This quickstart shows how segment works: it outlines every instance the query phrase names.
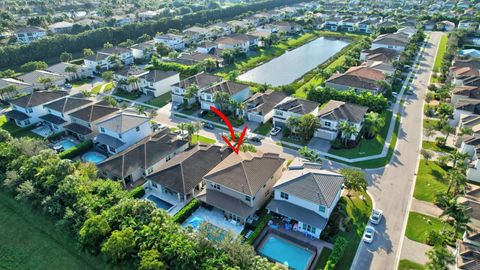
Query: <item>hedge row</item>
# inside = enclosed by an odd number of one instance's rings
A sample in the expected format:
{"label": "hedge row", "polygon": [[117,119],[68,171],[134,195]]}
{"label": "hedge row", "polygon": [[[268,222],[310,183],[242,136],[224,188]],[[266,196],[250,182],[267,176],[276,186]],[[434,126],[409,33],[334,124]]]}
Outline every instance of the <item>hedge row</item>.
{"label": "hedge row", "polygon": [[178,212],[173,216],[173,221],[179,223],[183,223],[195,210],[199,208],[200,204],[199,200],[195,198],[194,198]]}
{"label": "hedge row", "polygon": [[338,262],[340,258],[343,254],[347,245],[348,241],[343,237],[342,238],[341,236],[336,239],[332,252],[328,258],[328,260],[325,266],[324,270],[333,270]]}
{"label": "hedge row", "polygon": [[254,242],[263,230],[267,225],[269,220],[271,219],[271,215],[269,214],[265,211],[264,215],[261,215],[260,220],[257,226],[251,235],[246,239],[246,243],[253,245]]}
{"label": "hedge row", "polygon": [[145,194],[145,190],[143,186],[144,185],[140,185],[129,191],[129,194],[131,198],[135,198],[138,199],[142,198]]}
{"label": "hedge row", "polygon": [[60,158],[65,159],[71,159],[86,152],[92,148],[93,147],[93,143],[91,140],[87,140],[67,150],[60,153],[59,156]]}

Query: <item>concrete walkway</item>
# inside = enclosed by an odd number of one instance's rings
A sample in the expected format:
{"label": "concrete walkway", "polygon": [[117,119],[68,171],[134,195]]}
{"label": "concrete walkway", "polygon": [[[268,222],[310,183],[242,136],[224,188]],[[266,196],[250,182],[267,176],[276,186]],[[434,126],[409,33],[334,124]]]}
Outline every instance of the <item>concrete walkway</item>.
{"label": "concrete walkway", "polygon": [[428,215],[433,217],[437,217],[438,218],[442,213],[444,211],[434,204],[433,203],[420,200],[414,198],[413,197],[411,206],[410,211],[417,212]]}
{"label": "concrete walkway", "polygon": [[426,252],[430,250],[432,247],[428,245],[411,240],[406,237],[405,237],[401,253],[401,259],[405,259],[416,262],[422,264],[424,264],[428,262],[428,258],[426,256]]}

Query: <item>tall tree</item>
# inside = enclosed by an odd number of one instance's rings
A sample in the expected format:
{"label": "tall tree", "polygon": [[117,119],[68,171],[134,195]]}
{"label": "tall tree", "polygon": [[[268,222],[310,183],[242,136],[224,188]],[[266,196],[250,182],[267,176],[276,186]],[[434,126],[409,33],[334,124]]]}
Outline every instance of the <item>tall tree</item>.
{"label": "tall tree", "polygon": [[460,193],[460,192],[465,190],[465,187],[467,183],[467,179],[464,174],[457,169],[451,169],[448,173],[448,174],[447,178],[449,183],[447,191],[447,193],[450,193],[451,189],[453,191],[453,195],[455,196]]}
{"label": "tall tree", "polygon": [[365,118],[364,125],[363,125],[367,133],[367,136],[370,138],[374,137],[385,125],[385,119],[375,112],[371,112],[367,113]]}
{"label": "tall tree", "polygon": [[113,80],[114,72],[112,71],[106,71],[104,72],[103,72],[101,76],[103,80],[107,82],[111,82]]}
{"label": "tall tree", "polygon": [[95,54],[95,53],[92,49],[86,48],[84,49],[83,50],[83,54],[84,58],[91,57],[89,56],[94,56]]}
{"label": "tall tree", "polygon": [[346,187],[348,191],[346,196],[350,196],[350,191],[352,190],[358,192],[362,192],[366,191],[368,184],[366,177],[364,172],[358,169],[350,168],[344,168],[339,171],[341,175],[343,175],[345,179],[344,182],[345,189]]}
{"label": "tall tree", "polygon": [[447,270],[451,267],[449,266],[455,263],[455,256],[449,252],[447,248],[440,246],[437,245],[427,252],[426,254],[429,260],[426,265],[426,269],[429,270]]}
{"label": "tall tree", "polygon": [[68,62],[72,60],[73,56],[72,54],[67,52],[64,52],[60,54],[60,61],[63,62]]}
{"label": "tall tree", "polygon": [[220,111],[224,112],[227,108],[230,98],[230,95],[226,92],[221,91],[217,91],[213,93],[213,98],[215,103],[218,104]]}
{"label": "tall tree", "polygon": [[52,86],[53,80],[51,77],[45,76],[39,77],[37,81],[43,85],[45,89],[47,89]]}
{"label": "tall tree", "polygon": [[348,141],[350,141],[352,136],[357,135],[358,133],[356,126],[352,123],[348,121],[343,121],[339,123],[339,130],[341,131],[342,135],[342,139],[344,142],[345,146],[347,146]]}

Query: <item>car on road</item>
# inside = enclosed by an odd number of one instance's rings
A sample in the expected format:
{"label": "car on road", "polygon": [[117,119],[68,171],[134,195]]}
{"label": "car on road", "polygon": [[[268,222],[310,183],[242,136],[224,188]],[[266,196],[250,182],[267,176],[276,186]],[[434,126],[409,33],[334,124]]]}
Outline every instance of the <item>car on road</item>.
{"label": "car on road", "polygon": [[366,226],[365,231],[363,237],[363,241],[367,243],[372,243],[374,237],[375,231],[374,227],[370,226]]}
{"label": "car on road", "polygon": [[281,128],[279,127],[275,127],[271,130],[270,135],[274,136],[278,135],[281,131]]}
{"label": "car on road", "polygon": [[215,127],[213,124],[206,122],[202,122],[202,124],[203,128],[212,130],[216,128]]}
{"label": "car on road", "polygon": [[374,209],[370,217],[370,222],[373,224],[379,224],[381,222],[383,214],[382,210],[378,209]]}

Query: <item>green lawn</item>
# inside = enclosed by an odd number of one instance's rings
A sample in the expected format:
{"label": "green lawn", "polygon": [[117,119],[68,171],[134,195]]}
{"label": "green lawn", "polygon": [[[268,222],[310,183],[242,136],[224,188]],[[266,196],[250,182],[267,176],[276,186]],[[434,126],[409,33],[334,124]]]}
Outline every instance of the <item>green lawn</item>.
{"label": "green lawn", "polygon": [[5,130],[6,130],[14,137],[27,137],[42,138],[42,137],[36,134],[31,131],[35,126],[33,125],[24,128],[17,126],[14,122],[10,121],[8,121],[5,115],[0,115],[0,127]]}
{"label": "green lawn", "polygon": [[99,257],[93,257],[78,250],[75,246],[76,240],[68,236],[68,233],[56,230],[56,226],[54,222],[46,216],[39,214],[41,210],[34,210],[20,202],[14,200],[11,196],[0,191],[0,226],[1,230],[0,235],[0,269],[36,269],[40,270],[61,269],[110,269]]}
{"label": "green lawn", "polygon": [[267,123],[262,123],[252,132],[263,135],[268,135],[272,128],[273,128],[273,124],[270,122],[265,122]]}
{"label": "green lawn", "polygon": [[72,82],[71,83],[72,86],[74,87],[78,87],[85,84],[90,83],[90,80],[88,79],[79,79],[81,80],[76,80]]}
{"label": "green lawn", "polygon": [[[444,225],[441,219],[434,217],[415,212],[410,212],[409,215],[406,231],[405,235],[411,240],[426,244],[427,240],[428,233],[433,230],[439,232],[443,229]],[[451,227],[447,223],[446,228]]]}
{"label": "green lawn", "polygon": [[[363,232],[368,221],[370,214],[372,210],[372,201],[368,194],[364,193],[358,193],[352,192],[350,197],[342,197],[340,201],[345,201],[347,205],[346,206],[346,212],[350,219],[350,223],[354,226],[351,230],[347,232],[342,232],[338,234],[348,240],[348,243],[344,253],[340,260],[335,267],[336,270],[349,270],[352,263],[356,253],[359,244],[363,235]],[[362,201],[358,195],[362,195],[365,197],[365,201]]]}
{"label": "green lawn", "polygon": [[309,141],[304,141],[306,140],[293,138],[287,136],[283,136],[281,139],[281,141],[296,144],[301,146],[305,146],[308,145]]}
{"label": "green lawn", "polygon": [[434,161],[430,161],[427,163],[424,159],[420,160],[416,181],[414,192],[414,197],[417,199],[430,202],[434,202],[435,194],[439,192],[445,192],[448,187],[448,182],[445,178],[447,172]]}
{"label": "green lawn", "polygon": [[331,254],[332,250],[325,247],[324,247],[318,257],[318,259],[313,269],[319,269],[317,270],[324,269],[325,266],[329,256]]}
{"label": "green lawn", "polygon": [[441,120],[433,119],[424,119],[423,122],[423,128],[426,129],[428,128],[437,129],[438,125],[440,121]]}
{"label": "green lawn", "polygon": [[335,149],[331,148],[328,153],[347,158],[354,158],[368,156],[376,155],[381,153],[385,144],[385,140],[387,136],[392,116],[392,111],[384,111],[381,116],[385,118],[385,125],[375,137],[371,139],[363,139],[356,147],[349,149]]}
{"label": "green lawn", "polygon": [[435,60],[433,70],[434,72],[438,72],[440,69],[442,64],[443,58],[447,48],[448,37],[445,33],[444,35],[442,35],[439,45],[439,46]]}
{"label": "green lawn", "polygon": [[196,144],[198,142],[206,144],[213,144],[217,141],[214,139],[213,139],[199,135],[196,135],[196,134],[192,136],[191,144]]}
{"label": "green lawn", "polygon": [[119,97],[130,100],[134,101],[135,100],[139,98],[142,94],[142,92],[138,91],[126,92],[128,91],[121,91],[117,90],[113,95]]}
{"label": "green lawn", "polygon": [[425,268],[424,266],[418,263],[408,260],[402,259],[404,260],[400,260],[398,268],[398,270],[424,270]]}
{"label": "green lawn", "polygon": [[104,87],[103,92],[107,91],[113,88],[114,86],[113,82],[108,82],[110,83],[106,83],[100,84],[96,86],[91,89],[91,93],[98,95],[100,92],[103,86],[105,85],[105,89]]}
{"label": "green lawn", "polygon": [[171,92],[168,92],[164,94],[152,99],[144,103],[161,108],[162,107],[169,103],[171,100]]}
{"label": "green lawn", "polygon": [[422,144],[422,148],[424,149],[431,150],[437,152],[452,153],[456,151],[456,149],[452,147],[440,145],[433,141],[423,141]]}

